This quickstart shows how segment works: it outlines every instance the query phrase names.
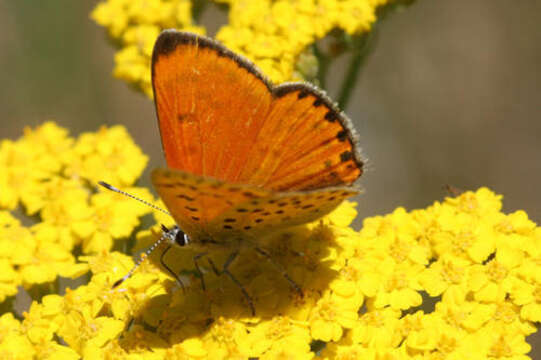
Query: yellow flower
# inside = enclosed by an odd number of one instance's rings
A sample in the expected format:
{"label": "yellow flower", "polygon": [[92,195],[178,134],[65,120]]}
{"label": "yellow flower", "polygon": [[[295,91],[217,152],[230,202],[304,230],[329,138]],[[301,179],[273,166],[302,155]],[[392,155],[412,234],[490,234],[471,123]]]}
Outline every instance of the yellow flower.
{"label": "yellow flower", "polygon": [[479,301],[490,302],[498,302],[503,301],[512,288],[514,279],[513,270],[520,265],[523,259],[520,253],[511,249],[507,249],[507,251],[498,251],[494,259],[490,260],[483,266],[477,265],[472,267],[472,277],[476,279],[472,284],[475,298]]}
{"label": "yellow flower", "polygon": [[399,322],[400,312],[389,308],[375,310],[364,314],[360,317],[359,321],[355,323],[351,331],[348,335],[350,341],[355,344],[363,344],[366,346],[377,349],[392,348],[397,346],[402,340],[402,336],[399,330]]}
{"label": "yellow flower", "polygon": [[[78,231],[79,235],[84,238],[82,248],[84,253],[96,253],[105,250],[111,249],[114,239],[127,238],[139,224],[139,218],[151,209],[142,204],[135,204],[133,199],[127,197],[108,190],[102,190],[102,192],[92,195],[90,201],[93,212],[92,218],[93,226],[88,226]],[[125,188],[124,191],[143,199],[152,197],[150,193],[147,189],[135,188]],[[86,229],[91,232],[89,234]]]}
{"label": "yellow flower", "polygon": [[209,359],[218,359],[241,358],[249,357],[249,355],[246,351],[248,350],[248,334],[246,326],[240,322],[232,319],[228,319],[220,317],[216,319],[207,332],[201,336],[205,349],[207,350]]}
{"label": "yellow flower", "polygon": [[400,319],[399,330],[402,336],[406,339],[405,343],[408,348],[417,351],[430,351],[435,349],[440,335],[440,330],[444,322],[439,315],[433,314],[425,314],[421,311],[417,311],[415,314],[407,315]]}
{"label": "yellow flower", "polygon": [[115,66],[114,75],[129,83],[138,86],[147,96],[152,97],[152,89],[150,85],[150,73],[149,68],[151,52],[155,39],[161,30],[169,28],[180,28],[199,33],[204,33],[204,29],[193,25],[191,11],[192,2],[188,0],[152,0],[140,1],[111,0],[98,3],[90,17],[99,24],[107,28],[111,37],[115,38],[123,47],[115,56]]}
{"label": "yellow flower", "polygon": [[7,296],[16,295],[18,285],[23,285],[26,289],[35,284],[41,284],[55,280],[58,275],[69,277],[80,275],[87,271],[74,264],[75,260],[69,249],[34,234],[32,230],[22,226],[7,213],[3,213],[0,231],[0,266],[2,267],[0,283],[0,298],[3,299]]}
{"label": "yellow flower", "polygon": [[17,288],[21,283],[21,276],[16,268],[33,254],[33,239],[29,230],[21,226],[19,221],[6,211],[0,211],[0,302],[3,302],[6,298],[17,294]]}
{"label": "yellow flower", "polygon": [[311,340],[309,330],[306,323],[294,321],[290,318],[278,316],[267,321],[263,321],[250,328],[249,339],[251,356],[257,356],[263,359],[264,358],[272,359],[277,358],[305,358],[309,359],[313,357],[313,353],[311,353],[309,344]]}
{"label": "yellow flower", "polygon": [[360,32],[369,30],[372,24],[376,20],[375,11],[375,7],[370,2],[362,1],[350,0],[348,1],[342,1],[339,6],[340,19],[338,19],[341,28],[342,28],[348,33],[353,35]]}
{"label": "yellow flower", "polygon": [[[392,1],[389,0],[297,0],[257,1],[235,0],[214,0],[218,3],[227,3],[229,7],[229,23],[221,27],[215,37],[236,52],[248,57],[275,83],[301,79],[303,72],[296,71],[296,64],[300,55],[311,45],[338,27],[351,35],[361,34],[369,31],[376,20],[376,9]],[[125,0],[107,0],[99,3],[91,14],[92,19],[107,29],[110,36],[121,45],[115,57],[115,76],[137,87],[152,98],[149,74],[150,54],[153,43],[159,31],[168,28],[173,28],[200,33],[204,33],[205,29],[194,24],[192,14],[192,1],[184,0],[151,0],[130,2]]]}
{"label": "yellow flower", "polygon": [[466,299],[468,292],[463,289],[456,287],[454,287],[446,292],[442,299],[442,301],[436,304],[436,313],[438,314],[449,324],[456,327],[461,327],[470,332],[477,330],[492,318],[496,308],[496,306],[492,304],[485,304],[474,301],[469,301]]}
{"label": "yellow flower", "polygon": [[92,317],[90,313],[84,309],[78,310],[71,310],[66,313],[64,321],[58,332],[68,345],[84,357],[90,356],[94,354],[101,354],[100,349],[110,341],[117,338],[124,328],[124,322],[103,316]]}
{"label": "yellow flower", "polygon": [[466,260],[451,256],[438,259],[420,274],[419,279],[420,283],[430,296],[434,297],[440,295],[450,287],[463,285],[467,280],[467,270],[470,263]]}
{"label": "yellow flower", "polygon": [[358,296],[358,301],[345,301],[339,291],[331,293],[327,292],[317,303],[311,312],[309,320],[310,324],[310,331],[313,339],[325,341],[337,341],[342,337],[344,330],[353,327],[358,317],[357,313],[362,303],[362,297]]}
{"label": "yellow flower", "polygon": [[83,190],[77,190],[75,191],[67,191],[47,204],[41,211],[42,222],[33,226],[33,230],[37,236],[59,244],[69,251],[76,245],[80,243],[82,239],[80,235],[84,235],[88,232],[80,230],[92,226],[90,221],[92,214],[92,210],[87,201],[88,194]]}
{"label": "yellow flower", "polygon": [[48,341],[52,339],[54,334],[58,329],[61,323],[62,299],[59,295],[48,295],[43,298],[41,305],[34,301],[31,305],[29,311],[24,314],[25,318],[23,322],[22,327],[30,341],[34,343],[38,343],[44,340]]}
{"label": "yellow flower", "polygon": [[147,96],[152,97],[152,88],[150,84],[150,76],[147,59],[140,55],[141,50],[136,45],[130,45],[117,52],[115,58],[116,67],[114,71],[114,76],[123,80],[131,84],[137,85]]}
{"label": "yellow flower", "polygon": [[362,345],[358,344],[350,344],[345,341],[340,341],[327,344],[321,355],[323,359],[350,360],[358,359],[373,360],[377,360],[376,350],[372,348],[368,348]]}
{"label": "yellow flower", "polygon": [[455,198],[447,197],[445,203],[454,207],[459,211],[465,213],[477,214],[479,216],[494,215],[500,212],[502,207],[502,196],[494,193],[487,188],[483,187],[474,192],[466,192]]}
{"label": "yellow flower", "polygon": [[40,358],[61,359],[79,359],[78,355],[72,348],[58,344],[54,338],[54,335],[58,330],[62,322],[62,297],[55,295],[47,295],[42,300],[42,304],[33,303],[28,312],[24,314],[25,318],[22,324],[22,331],[28,339],[36,352],[35,356]]}
{"label": "yellow flower", "polygon": [[500,358],[527,358],[525,354],[531,351],[531,346],[526,342],[525,335],[517,332],[508,326],[500,323],[493,323],[487,327],[485,333],[487,338],[485,343],[489,346],[487,357]]}
{"label": "yellow flower", "polygon": [[31,257],[27,263],[22,263],[18,266],[21,277],[22,284],[27,288],[32,284],[41,284],[54,281],[58,275],[66,277],[76,277],[82,275],[87,271],[86,267],[82,267],[75,265],[75,260],[70,251],[59,244],[46,241],[41,241],[40,237],[35,237],[35,246],[30,253]]}
{"label": "yellow flower", "polygon": [[77,140],[73,148],[73,152],[77,157],[74,162],[67,167],[65,174],[70,177],[81,177],[96,185],[98,181],[105,181],[117,187],[127,186],[132,185],[141,174],[148,160],[147,156],[143,154],[139,148],[133,141],[123,126],[115,126],[110,128],[103,127],[96,133],[86,133],[81,135]]}
{"label": "yellow flower", "polygon": [[[146,159],[141,153],[138,162],[115,161],[114,154],[138,153],[124,129],[102,129],[95,133],[82,135],[76,142],[66,141],[65,156],[60,156],[61,167],[48,175],[42,191],[35,182],[32,195],[23,201],[39,222],[26,228],[7,211],[0,211],[0,301],[13,296],[20,285],[29,288],[36,284],[53,284],[57,276],[78,277],[91,270],[90,281],[60,295],[40,293],[19,323],[9,312],[0,317],[0,358],[170,358],[174,359],[283,358],[315,358],[318,347],[323,358],[350,359],[469,359],[504,358],[528,359],[529,344],[524,339],[537,330],[535,322],[541,318],[541,231],[522,210],[508,215],[501,213],[501,197],[484,188],[409,213],[401,207],[387,215],[365,219],[361,232],[349,227],[356,215],[355,204],[348,201],[320,220],[270,236],[260,245],[268,250],[272,262],[251,249],[243,249],[229,268],[240,286],[225,275],[215,274],[207,256],[220,268],[230,255],[229,249],[209,253],[197,260],[203,277],[196,271],[193,258],[200,250],[173,247],[162,258],[166,243],[154,250],[126,280],[112,287],[133,268],[133,260],[127,255],[108,251],[118,237],[136,241],[138,251],[148,247],[162,234],[158,225],[133,233],[141,216],[153,210],[120,195],[97,188],[86,181],[92,160],[100,158],[111,166],[105,173],[131,193],[154,204],[149,190],[125,187],[137,179]],[[18,140],[5,146],[26,157],[31,149],[20,150],[27,140]],[[45,138],[67,139],[59,129],[49,125]],[[172,218],[154,211],[156,223],[172,226]],[[435,299],[435,311],[423,305],[422,290]],[[304,291],[302,297],[285,278],[280,268]],[[133,150],[114,148],[108,141],[122,142]],[[150,13],[161,18],[155,2],[148,3]],[[42,150],[58,156],[56,146],[42,145]],[[74,249],[93,253],[75,260]],[[309,0],[294,5],[309,11]],[[250,300],[255,307],[256,315],[251,316]],[[292,5],[281,4],[284,12]]]}
{"label": "yellow flower", "polygon": [[66,193],[79,192],[85,192],[83,189],[85,185],[81,180],[72,179],[68,179],[58,176],[52,176],[40,182],[39,186],[33,186],[21,195],[21,201],[25,208],[27,214],[32,215],[43,209],[43,208],[51,203],[56,199]]}
{"label": "yellow flower", "polygon": [[50,122],[46,122],[35,130],[26,127],[24,136],[15,142],[8,140],[3,140],[0,144],[0,186],[3,190],[0,194],[0,207],[11,209],[15,208],[20,198],[29,192],[33,192],[35,188],[40,187],[42,182],[60,171],[73,140],[67,136],[67,131]]}
{"label": "yellow flower", "polygon": [[31,359],[37,354],[31,343],[22,330],[20,322],[14,318],[13,314],[9,313],[5,313],[0,318],[0,358],[5,359]]}

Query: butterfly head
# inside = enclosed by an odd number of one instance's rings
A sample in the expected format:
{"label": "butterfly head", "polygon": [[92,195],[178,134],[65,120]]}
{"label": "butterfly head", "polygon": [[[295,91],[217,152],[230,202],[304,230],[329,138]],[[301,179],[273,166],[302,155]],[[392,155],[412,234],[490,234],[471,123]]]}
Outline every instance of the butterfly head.
{"label": "butterfly head", "polygon": [[169,244],[178,246],[183,247],[191,243],[189,236],[185,233],[176,225],[170,229],[166,227],[166,226],[162,224],[163,237],[168,240]]}

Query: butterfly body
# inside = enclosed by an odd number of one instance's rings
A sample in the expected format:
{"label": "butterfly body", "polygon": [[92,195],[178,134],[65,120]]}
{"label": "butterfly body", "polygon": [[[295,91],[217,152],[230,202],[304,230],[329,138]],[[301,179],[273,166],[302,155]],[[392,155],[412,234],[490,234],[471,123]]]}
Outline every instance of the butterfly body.
{"label": "butterfly body", "polygon": [[180,228],[191,238],[191,244],[205,246],[215,245],[235,248],[249,244],[257,246],[261,238],[272,232],[313,221],[330,212],[345,199],[361,192],[355,183],[362,173],[363,164],[356,135],[350,121],[323,92],[312,86],[302,83],[290,83],[274,87],[251,63],[213,40],[195,34],[166,30],[157,39],[152,58],[152,81],[163,148],[168,168],[154,170],[151,177],[154,186]]}

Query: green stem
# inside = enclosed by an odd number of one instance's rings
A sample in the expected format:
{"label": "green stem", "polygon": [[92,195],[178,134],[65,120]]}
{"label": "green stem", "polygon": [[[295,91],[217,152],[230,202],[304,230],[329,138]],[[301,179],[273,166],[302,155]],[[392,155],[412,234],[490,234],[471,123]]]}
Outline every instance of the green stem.
{"label": "green stem", "polygon": [[331,62],[331,58],[326,54],[321,51],[317,45],[318,44],[313,44],[313,54],[317,57],[318,61],[318,73],[317,75],[318,87],[325,89],[327,73]]}
{"label": "green stem", "polygon": [[373,25],[370,32],[355,37],[351,45],[353,51],[350,63],[347,70],[338,98],[338,103],[341,109],[346,109],[352,93],[356,85],[358,76],[362,67],[372,50],[376,42],[378,33],[378,28],[384,19],[399,8],[411,5],[416,0],[398,0],[398,1],[379,7],[376,14],[377,20]]}
{"label": "green stem", "polygon": [[192,16],[196,24],[197,23],[198,23],[201,16],[204,10],[208,4],[208,0],[197,0],[192,2]]}
{"label": "green stem", "polygon": [[345,75],[338,97],[338,103],[341,109],[346,109],[351,96],[357,82],[358,76],[362,67],[372,50],[375,37],[376,28],[373,28],[371,32],[362,35],[356,36],[352,44],[352,53],[350,62],[346,71]]}

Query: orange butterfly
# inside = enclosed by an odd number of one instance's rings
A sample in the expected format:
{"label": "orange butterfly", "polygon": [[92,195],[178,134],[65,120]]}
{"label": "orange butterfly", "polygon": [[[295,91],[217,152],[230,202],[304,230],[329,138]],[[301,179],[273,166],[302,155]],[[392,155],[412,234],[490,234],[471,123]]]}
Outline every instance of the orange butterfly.
{"label": "orange butterfly", "polygon": [[[250,61],[234,53],[212,39],[191,33],[166,30],[157,38],[152,57],[152,82],[162,143],[168,168],[152,171],[152,183],[181,230],[166,230],[164,237],[181,245],[203,246],[206,250],[209,245],[231,248],[233,255],[226,265],[232,261],[241,247],[249,245],[268,258],[268,253],[258,247],[258,239],[271,232],[316,220],[336,208],[343,200],[361,192],[353,183],[361,176],[363,164],[356,134],[350,121],[321,90],[304,83],[289,83],[274,87]],[[224,272],[234,280],[224,265]],[[284,276],[298,289],[285,272]]]}
{"label": "orange butterfly", "polygon": [[160,196],[179,226],[188,236],[192,244],[200,244],[212,239],[213,243],[229,246],[256,240],[261,234],[313,221],[330,212],[345,199],[360,192],[353,184],[362,173],[363,164],[355,132],[350,121],[323,92],[305,83],[289,83],[274,87],[250,61],[232,52],[214,40],[191,33],[166,30],[157,38],[152,57],[152,82],[161,137],[168,169],[157,169],[152,172],[152,181]]}

